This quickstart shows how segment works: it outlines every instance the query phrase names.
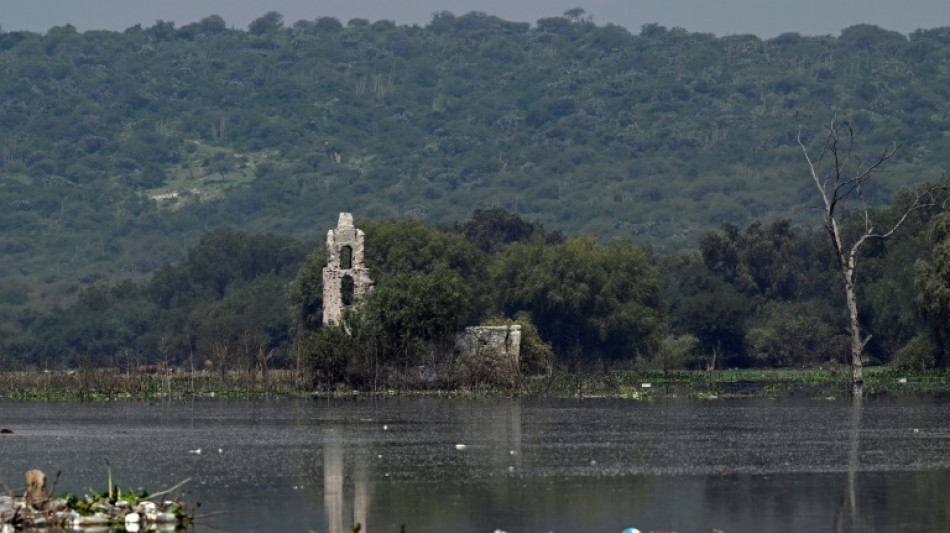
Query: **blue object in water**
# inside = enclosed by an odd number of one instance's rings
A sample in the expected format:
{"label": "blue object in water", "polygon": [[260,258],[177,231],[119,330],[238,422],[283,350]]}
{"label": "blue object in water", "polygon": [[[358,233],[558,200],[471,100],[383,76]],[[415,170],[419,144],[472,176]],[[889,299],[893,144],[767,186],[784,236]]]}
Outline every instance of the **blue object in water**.
{"label": "blue object in water", "polygon": [[628,528],[622,531],[624,532],[621,533],[641,533],[639,529],[633,528]]}

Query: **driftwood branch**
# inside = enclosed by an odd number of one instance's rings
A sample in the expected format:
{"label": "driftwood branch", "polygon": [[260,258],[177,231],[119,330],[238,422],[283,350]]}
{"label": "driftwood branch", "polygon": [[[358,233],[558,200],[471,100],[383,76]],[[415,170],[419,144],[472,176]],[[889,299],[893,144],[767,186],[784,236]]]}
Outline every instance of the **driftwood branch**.
{"label": "driftwood branch", "polygon": [[160,496],[163,496],[176,490],[177,490],[187,483],[191,481],[191,478],[187,478],[174,486],[168,489],[150,495],[144,500],[151,500]]}

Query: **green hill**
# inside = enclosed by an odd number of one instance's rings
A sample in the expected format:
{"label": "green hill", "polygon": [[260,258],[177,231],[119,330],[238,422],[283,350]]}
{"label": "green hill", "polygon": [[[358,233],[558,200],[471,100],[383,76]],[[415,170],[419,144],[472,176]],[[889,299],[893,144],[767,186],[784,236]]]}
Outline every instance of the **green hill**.
{"label": "green hill", "polygon": [[204,230],[224,226],[316,239],[332,226],[338,211],[352,211],[360,218],[420,218],[432,223],[465,220],[475,208],[501,206],[549,229],[598,237],[631,236],[661,252],[697,247],[700,235],[723,224],[784,216],[810,228],[817,222],[806,208],[815,199],[795,137],[799,122],[809,140],[833,117],[852,120],[869,154],[894,141],[902,144],[898,159],[864,196],[881,206],[903,187],[942,176],[950,165],[948,98],[950,94],[950,27],[918,31],[908,36],[865,25],[844,29],[839,36],[807,37],[789,33],[766,41],[753,36],[718,37],[646,24],[638,34],[569,17],[544,18],[533,25],[509,22],[479,12],[458,16],[443,11],[424,27],[354,19],[345,24],[331,18],[285,23],[278,13],[265,14],[245,31],[231,29],[216,15],[180,28],[165,22],[114,33],[57,27],[44,34],[0,32],[0,322],[29,322],[32,312],[63,303],[83,285],[144,276],[178,257]]}

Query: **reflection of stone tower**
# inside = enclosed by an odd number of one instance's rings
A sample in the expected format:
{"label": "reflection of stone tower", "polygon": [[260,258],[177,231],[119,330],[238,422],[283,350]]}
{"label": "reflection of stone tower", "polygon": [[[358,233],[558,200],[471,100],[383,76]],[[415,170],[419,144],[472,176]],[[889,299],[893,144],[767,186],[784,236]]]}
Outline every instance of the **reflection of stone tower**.
{"label": "reflection of stone tower", "polygon": [[339,325],[343,308],[353,304],[372,288],[372,282],[364,262],[364,233],[353,225],[353,219],[351,213],[340,213],[337,227],[328,231],[327,238],[327,248],[328,258],[327,265],[323,270],[323,324]]}
{"label": "reflection of stone tower", "polygon": [[371,502],[372,486],[367,468],[367,456],[359,450],[353,457],[353,490],[352,494],[353,520],[351,524],[346,524],[344,519],[345,499],[345,459],[344,444],[347,440],[345,435],[335,428],[325,430],[323,454],[324,464],[324,504],[326,508],[328,526],[327,533],[345,533],[352,530],[344,526],[360,524],[360,531],[365,533],[369,530],[367,522]]}
{"label": "reflection of stone tower", "polygon": [[344,461],[342,445],[336,430],[328,430],[325,438],[324,453],[324,503],[326,507],[329,533],[343,533],[343,503],[344,495],[343,491],[344,479]]}

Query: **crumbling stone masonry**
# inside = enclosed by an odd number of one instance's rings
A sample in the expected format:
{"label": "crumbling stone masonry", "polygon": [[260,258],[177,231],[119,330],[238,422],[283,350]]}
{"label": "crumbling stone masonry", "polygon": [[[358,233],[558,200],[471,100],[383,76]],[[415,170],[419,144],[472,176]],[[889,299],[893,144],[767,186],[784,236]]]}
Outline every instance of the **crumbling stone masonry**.
{"label": "crumbling stone masonry", "polygon": [[323,323],[329,325],[339,325],[344,308],[357,302],[372,289],[372,281],[364,262],[364,232],[354,227],[352,214],[340,213],[337,227],[328,231],[327,238],[327,248],[328,258],[327,265],[323,270]]}
{"label": "crumbling stone masonry", "polygon": [[461,365],[470,366],[475,362],[480,366],[496,369],[512,375],[517,374],[520,364],[521,326],[516,324],[497,326],[483,326],[469,327],[457,336],[455,349]]}

